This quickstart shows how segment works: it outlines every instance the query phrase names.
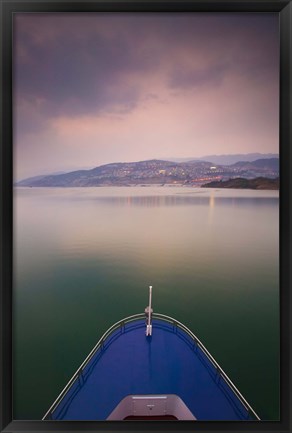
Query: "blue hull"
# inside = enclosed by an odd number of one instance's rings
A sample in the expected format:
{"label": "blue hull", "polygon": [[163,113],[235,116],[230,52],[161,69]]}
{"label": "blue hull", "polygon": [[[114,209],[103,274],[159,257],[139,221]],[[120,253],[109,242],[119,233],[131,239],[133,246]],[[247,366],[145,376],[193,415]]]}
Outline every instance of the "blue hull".
{"label": "blue hull", "polygon": [[63,420],[106,420],[121,400],[130,395],[162,395],[169,394],[179,396],[197,420],[211,421],[226,420],[253,420],[258,419],[256,415],[230,382],[222,370],[212,360],[203,346],[191,335],[174,323],[158,318],[153,318],[153,335],[145,338],[145,319],[139,318],[126,323],[122,323],[106,337],[95,350],[45,416],[44,419]]}

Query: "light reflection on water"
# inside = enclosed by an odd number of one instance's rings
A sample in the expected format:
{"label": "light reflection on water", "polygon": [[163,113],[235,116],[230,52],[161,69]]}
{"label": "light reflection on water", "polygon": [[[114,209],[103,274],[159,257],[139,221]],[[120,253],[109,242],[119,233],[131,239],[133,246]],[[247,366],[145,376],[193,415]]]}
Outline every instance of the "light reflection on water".
{"label": "light reflection on water", "polygon": [[[274,420],[278,415],[278,258],[279,252],[278,191],[207,190],[186,188],[89,188],[59,189],[30,188],[15,190],[15,370],[17,379],[15,393],[16,418],[40,418],[100,336],[110,325],[125,316],[143,311],[147,301],[147,286],[153,283],[155,311],[177,317],[195,332],[263,417]],[[265,366],[261,361],[264,353]]]}
{"label": "light reflection on water", "polygon": [[[257,198],[243,197],[215,197],[214,195],[210,195],[210,197],[190,196],[184,196],[176,195],[174,196],[146,196],[140,197],[136,196],[114,197],[101,197],[89,198],[89,200],[94,200],[99,205],[101,204],[119,206],[137,206],[152,207],[175,206],[200,206],[198,205],[214,207],[217,202],[218,205],[222,205],[231,206],[229,205],[244,206],[250,205],[257,206],[269,206],[272,204],[278,205],[278,197],[268,197],[270,198],[262,197]],[[73,200],[88,200],[88,198],[76,197]]]}

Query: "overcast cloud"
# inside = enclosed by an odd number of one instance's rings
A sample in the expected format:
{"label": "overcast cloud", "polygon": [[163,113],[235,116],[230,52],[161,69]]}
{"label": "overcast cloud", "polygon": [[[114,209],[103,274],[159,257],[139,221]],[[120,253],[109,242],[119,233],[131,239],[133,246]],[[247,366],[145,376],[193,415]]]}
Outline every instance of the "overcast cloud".
{"label": "overcast cloud", "polygon": [[279,121],[278,117],[279,73],[278,14],[121,14],[16,14],[14,29],[14,86],[15,178],[19,179],[38,174],[95,166],[116,161],[133,161],[153,158],[194,157],[210,154],[261,152],[279,152]]}

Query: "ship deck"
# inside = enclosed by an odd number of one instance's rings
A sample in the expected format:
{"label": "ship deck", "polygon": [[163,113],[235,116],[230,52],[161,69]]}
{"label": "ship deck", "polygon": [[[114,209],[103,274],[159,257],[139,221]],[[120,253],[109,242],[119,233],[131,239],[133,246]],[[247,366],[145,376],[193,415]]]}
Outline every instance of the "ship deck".
{"label": "ship deck", "polygon": [[110,333],[89,358],[87,362],[77,373],[70,385],[46,415],[45,419],[72,420],[105,420],[123,398],[129,395],[137,395],[174,394],[179,396],[198,420],[250,420],[255,419],[242,400],[240,400],[228,382],[202,348],[200,344],[182,329],[168,321],[153,318],[153,333],[151,337],[145,337],[145,320],[141,318],[121,325]]}

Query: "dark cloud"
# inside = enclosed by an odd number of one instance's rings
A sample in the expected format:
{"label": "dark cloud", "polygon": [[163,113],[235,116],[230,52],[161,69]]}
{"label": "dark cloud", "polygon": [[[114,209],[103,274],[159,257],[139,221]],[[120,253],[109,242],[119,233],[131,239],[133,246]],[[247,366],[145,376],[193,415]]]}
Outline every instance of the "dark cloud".
{"label": "dark cloud", "polygon": [[127,70],[141,69],[141,61],[135,63],[133,54],[118,37],[110,43],[100,34],[94,35],[89,33],[87,39],[78,37],[73,31],[46,43],[36,44],[31,34],[23,34],[21,42],[26,55],[17,57],[16,49],[16,88],[20,96],[31,100],[35,98],[44,100],[43,108],[50,114],[58,115],[62,113],[79,115],[93,111],[106,110],[113,104],[118,104],[122,103],[131,104],[138,98],[138,90],[130,84],[117,88]]}
{"label": "dark cloud", "polygon": [[169,82],[170,87],[175,88],[183,88],[196,87],[209,86],[211,87],[216,86],[220,86],[224,78],[229,70],[228,64],[219,64],[203,69],[197,69],[193,70],[181,68],[179,68],[173,71],[170,77]]}
{"label": "dark cloud", "polygon": [[[129,111],[135,108],[141,99],[145,98],[141,90],[141,84],[158,71],[165,73],[165,84],[173,88],[220,85],[223,79],[229,74],[234,72],[248,76],[275,78],[278,66],[275,57],[278,49],[276,33],[278,29],[277,16],[260,14],[142,14],[18,14],[15,23],[15,96],[31,102],[40,101],[38,110],[48,117],[63,115],[71,116],[102,112]],[[199,56],[207,61],[194,67],[187,59]],[[182,50],[186,52],[185,61],[181,55]],[[149,88],[149,95],[153,91]]]}
{"label": "dark cloud", "polygon": [[224,14],[218,15],[211,14],[204,17],[205,25],[203,30],[201,26],[192,32],[192,36],[197,36],[192,39],[192,44],[187,43],[187,47],[191,56],[196,57],[196,51],[200,51],[200,47],[206,54],[206,62],[203,66],[199,64],[194,68],[186,67],[182,64],[174,68],[169,78],[169,85],[175,88],[181,88],[209,86],[220,86],[224,80],[231,76],[243,77],[256,83],[266,81],[267,88],[278,83],[279,66],[278,62],[279,54],[278,19],[276,15],[258,14],[247,14]]}

